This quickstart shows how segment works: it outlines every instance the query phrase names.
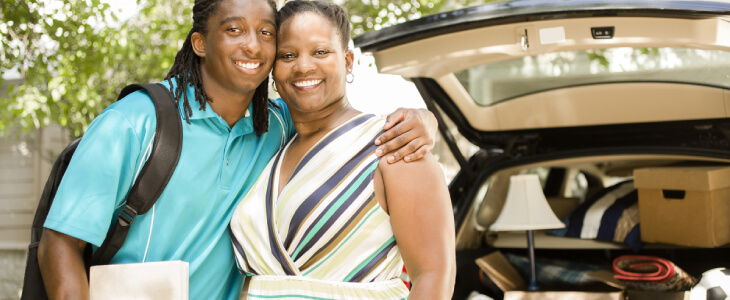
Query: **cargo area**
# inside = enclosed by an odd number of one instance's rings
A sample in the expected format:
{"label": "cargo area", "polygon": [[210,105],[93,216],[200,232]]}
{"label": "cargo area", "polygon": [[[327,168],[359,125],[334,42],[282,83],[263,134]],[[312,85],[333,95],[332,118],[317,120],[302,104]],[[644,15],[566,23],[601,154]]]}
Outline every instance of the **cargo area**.
{"label": "cargo area", "polygon": [[[475,291],[496,299],[546,299],[555,298],[602,299],[684,299],[688,291],[660,292],[652,289],[657,285],[639,286],[613,279],[614,259],[627,255],[639,255],[666,259],[697,282],[707,270],[730,266],[730,165],[727,161],[693,157],[649,155],[609,156],[580,157],[505,168],[487,176],[475,194],[467,215],[458,228],[457,237],[458,280],[454,299],[468,299],[467,291]],[[511,176],[521,174],[538,174],[545,197],[553,212],[566,226],[562,229],[538,230],[534,233],[535,256],[540,292],[524,292],[529,276],[529,262],[526,231],[493,231],[489,228],[499,216],[505,203]],[[506,274],[519,275],[510,280],[502,278]],[[549,294],[553,292],[569,292],[574,294]],[[475,278],[470,283],[464,277]],[[503,280],[510,282],[505,288]]]}

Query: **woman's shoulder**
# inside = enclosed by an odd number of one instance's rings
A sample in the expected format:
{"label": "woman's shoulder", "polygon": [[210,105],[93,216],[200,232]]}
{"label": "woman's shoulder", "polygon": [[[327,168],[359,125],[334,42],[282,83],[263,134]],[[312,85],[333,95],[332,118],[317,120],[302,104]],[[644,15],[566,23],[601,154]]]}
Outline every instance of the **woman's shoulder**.
{"label": "woman's shoulder", "polygon": [[[388,163],[386,159],[381,159],[378,164],[378,169],[384,176],[389,177],[395,176],[399,177],[404,176],[414,177],[429,176],[439,176],[443,177],[443,172],[436,158],[429,151],[424,157],[416,161],[406,162],[403,160],[393,163]],[[382,157],[384,158],[388,156],[387,155]]]}
{"label": "woman's shoulder", "polygon": [[364,127],[364,129],[372,135],[374,135],[373,139],[375,138],[384,132],[383,128],[385,124],[386,120],[386,116],[379,115],[367,113],[360,113],[353,118],[349,121],[354,122],[360,126]]}

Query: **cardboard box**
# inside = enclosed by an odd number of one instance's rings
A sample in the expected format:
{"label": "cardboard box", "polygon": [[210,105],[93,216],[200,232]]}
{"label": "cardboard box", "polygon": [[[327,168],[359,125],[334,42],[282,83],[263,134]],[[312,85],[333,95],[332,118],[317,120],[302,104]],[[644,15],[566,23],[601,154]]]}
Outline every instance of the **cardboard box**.
{"label": "cardboard box", "polygon": [[189,263],[181,261],[160,261],[156,262],[100,265],[90,267],[90,279],[89,288],[91,300],[126,299],[189,300]]}
{"label": "cardboard box", "polygon": [[568,291],[509,291],[505,293],[504,300],[562,300],[569,299],[592,300],[616,300],[620,299],[623,300],[622,294],[620,291],[612,292],[590,292]]}
{"label": "cardboard box", "polygon": [[516,270],[498,250],[485,256],[478,258],[476,262],[480,269],[485,272],[490,279],[505,293],[504,300],[530,300],[534,299],[549,300],[575,299],[590,300],[623,300],[622,291],[618,289],[612,289],[608,286],[605,287],[610,291],[525,291],[527,285],[525,281]]}
{"label": "cardboard box", "polygon": [[695,166],[693,167],[664,167],[635,169],[634,174],[634,185],[638,189],[641,239],[646,242],[666,243],[686,246],[707,247],[715,247],[730,243],[730,166]]}
{"label": "cardboard box", "polygon": [[647,291],[629,290],[625,290],[626,300],[652,300],[656,299],[669,300],[690,300],[690,291],[672,292],[659,292]]}

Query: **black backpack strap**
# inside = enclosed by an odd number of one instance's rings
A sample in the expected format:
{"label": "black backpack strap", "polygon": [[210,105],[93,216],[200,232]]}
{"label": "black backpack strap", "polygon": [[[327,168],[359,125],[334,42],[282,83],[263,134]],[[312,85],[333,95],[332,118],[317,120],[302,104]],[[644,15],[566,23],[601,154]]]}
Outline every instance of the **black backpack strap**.
{"label": "black backpack strap", "polygon": [[160,84],[133,84],[124,88],[120,94],[119,99],[137,90],[145,89],[152,99],[156,110],[157,126],[152,151],[134,183],[127,197],[125,206],[110,229],[104,242],[91,257],[90,265],[107,264],[121,247],[125,240],[132,222],[136,216],[147,212],[154,204],[165,188],[178,162],[182,147],[182,126],[180,113],[173,95],[167,88]]}

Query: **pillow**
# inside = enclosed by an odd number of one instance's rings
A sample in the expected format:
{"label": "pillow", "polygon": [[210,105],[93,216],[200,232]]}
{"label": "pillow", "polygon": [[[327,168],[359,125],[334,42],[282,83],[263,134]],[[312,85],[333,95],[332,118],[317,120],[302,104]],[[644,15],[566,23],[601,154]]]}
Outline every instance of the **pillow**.
{"label": "pillow", "polygon": [[566,224],[566,228],[550,230],[546,233],[551,235],[573,237],[585,239],[595,239],[627,243],[637,253],[642,247],[639,225],[638,194],[633,184],[633,179],[606,188],[597,194],[587,199],[582,203],[566,217],[561,220]]}

